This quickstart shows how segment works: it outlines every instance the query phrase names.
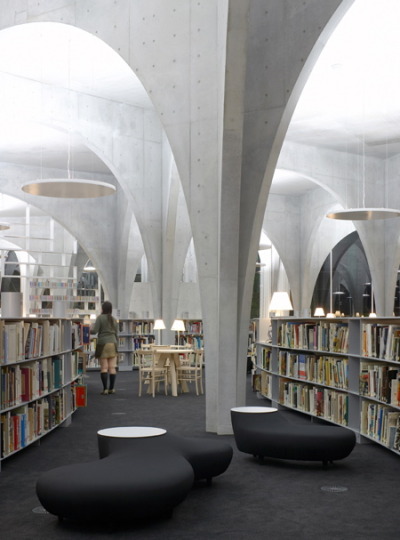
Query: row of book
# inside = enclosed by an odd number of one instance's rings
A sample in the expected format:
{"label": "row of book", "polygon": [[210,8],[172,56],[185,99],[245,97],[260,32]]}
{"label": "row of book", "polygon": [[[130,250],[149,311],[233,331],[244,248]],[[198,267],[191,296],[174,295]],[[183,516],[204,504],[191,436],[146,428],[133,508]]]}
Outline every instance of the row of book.
{"label": "row of book", "polygon": [[72,300],[72,297],[68,295],[29,295],[29,300],[32,301],[68,301]]}
{"label": "row of book", "polygon": [[92,302],[99,302],[100,300],[99,296],[87,295],[81,295],[69,294],[67,295],[63,294],[41,295],[29,294],[29,301],[34,302],[51,302],[55,301],[74,302],[83,302],[87,301]]}
{"label": "row of book", "polygon": [[202,321],[184,321],[185,323],[185,332],[189,334],[203,334],[203,325]]}
{"label": "row of book", "polygon": [[271,399],[272,395],[272,378],[269,374],[263,371],[253,374],[252,385],[253,391],[261,393],[265,398]]}
{"label": "row of book", "polygon": [[[0,406],[1,410],[16,406],[22,403],[29,402],[57,389],[61,388],[64,382],[64,357],[59,355],[27,363],[15,364],[1,367],[0,375],[1,381]],[[77,363],[77,357],[73,356],[74,364]]]}
{"label": "row of book", "polygon": [[286,351],[280,351],[278,359],[279,365],[279,374],[281,375],[300,379],[337,388],[348,389],[348,359],[346,358],[300,354],[293,353]]}
{"label": "row of book", "polygon": [[128,336],[118,336],[118,350],[132,351],[143,348],[143,346],[148,345],[154,343],[154,337],[149,335],[150,336],[138,336],[134,337]]}
{"label": "row of book", "polygon": [[25,447],[39,437],[43,435],[65,419],[65,412],[67,409],[67,390],[60,390],[60,391],[28,404],[11,411],[1,414],[1,459],[18,450]]}
{"label": "row of book", "polygon": [[263,347],[262,350],[262,355],[261,359],[262,363],[262,368],[266,370],[271,370],[271,352],[272,354],[271,348],[267,347]]}
{"label": "row of book", "polygon": [[126,334],[139,334],[137,335],[146,334],[154,334],[154,321],[143,321],[127,320],[119,321],[118,326],[119,324],[119,332]]}
{"label": "row of book", "polygon": [[396,362],[400,362],[400,326],[388,324],[381,324],[366,324],[363,326],[362,337],[362,355],[368,357],[373,357]]}
{"label": "row of book", "polygon": [[347,323],[335,322],[324,322],[324,321],[308,323],[302,323],[287,321],[281,323],[278,328],[278,344],[283,347],[331,352],[348,353],[348,343],[349,329]]}
{"label": "row of book", "polygon": [[400,368],[384,364],[378,364],[362,362],[360,368],[360,393],[361,395],[375,398],[383,402],[396,406],[400,406]]}
{"label": "row of book", "polygon": [[348,395],[334,390],[286,380],[282,379],[279,383],[279,399],[280,403],[288,407],[296,409],[317,416],[344,426],[348,426]]}
{"label": "row of book", "polygon": [[400,411],[394,411],[384,405],[379,404],[366,401],[363,401],[361,413],[361,434],[369,437],[377,441],[392,450],[400,451]]}
{"label": "row of book", "polygon": [[[0,364],[5,364],[23,361],[24,359],[54,354],[59,353],[64,342],[64,327],[59,321],[53,322],[46,320],[38,322],[21,321],[13,322],[7,322],[4,320],[0,320]],[[73,325],[74,328],[80,325]]]}
{"label": "row of book", "polygon": [[57,288],[61,289],[72,288],[76,288],[77,284],[76,280],[72,278],[60,281],[59,280],[47,279],[41,280],[43,279],[32,278],[29,283],[30,288],[49,288],[53,289]]}
{"label": "row of book", "polygon": [[[79,323],[81,322],[71,322],[71,349],[76,349],[82,346],[83,342],[88,343],[90,340],[90,325]],[[59,344],[59,346],[65,343],[62,339]]]}
{"label": "row of book", "polygon": [[204,341],[202,336],[198,335],[189,335],[185,334],[187,335],[180,335],[179,343],[180,345],[188,347],[188,348],[201,349],[204,347]]}

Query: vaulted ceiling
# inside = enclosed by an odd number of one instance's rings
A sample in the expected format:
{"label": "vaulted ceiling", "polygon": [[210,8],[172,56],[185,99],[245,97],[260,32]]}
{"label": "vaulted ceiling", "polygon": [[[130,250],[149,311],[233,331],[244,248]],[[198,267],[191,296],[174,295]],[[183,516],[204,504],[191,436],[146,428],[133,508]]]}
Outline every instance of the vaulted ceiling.
{"label": "vaulted ceiling", "polygon": [[[327,43],[304,89],[287,134],[287,141],[358,153],[365,152],[382,158],[400,152],[400,70],[398,59],[400,55],[400,34],[398,30],[400,3],[396,0],[380,0],[378,9],[375,0],[356,0]],[[66,168],[67,148],[73,157],[73,166],[82,171],[107,172],[107,167],[71,133],[63,133],[39,122],[40,110],[33,111],[29,106],[29,96],[14,91],[22,80],[34,81],[96,96],[104,99],[150,108],[152,104],[140,82],[122,59],[105,44],[92,36],[71,26],[48,23],[32,23],[11,28],[0,32],[0,160],[20,164]],[[280,173],[273,181],[272,192],[287,193],[309,188],[307,182],[299,183],[293,176]],[[19,114],[9,117],[7,103],[19,104]]]}

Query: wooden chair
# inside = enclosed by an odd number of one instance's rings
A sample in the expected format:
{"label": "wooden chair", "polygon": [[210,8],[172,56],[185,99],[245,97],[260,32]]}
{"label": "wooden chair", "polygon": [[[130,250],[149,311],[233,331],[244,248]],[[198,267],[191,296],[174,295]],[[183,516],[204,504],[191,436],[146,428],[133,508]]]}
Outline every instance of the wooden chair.
{"label": "wooden chair", "polygon": [[167,395],[168,389],[168,367],[163,365],[158,365],[156,353],[152,350],[142,350],[138,352],[139,356],[139,397],[141,396],[142,390],[142,384],[149,384],[153,398],[155,395],[155,391],[159,389],[160,383],[164,383],[165,395]]}
{"label": "wooden chair", "polygon": [[202,375],[203,361],[203,350],[194,350],[192,353],[188,353],[187,358],[182,360],[181,365],[177,369],[177,379],[179,384],[186,383],[194,382],[196,389],[196,395],[199,395],[199,388],[202,395],[203,393]]}

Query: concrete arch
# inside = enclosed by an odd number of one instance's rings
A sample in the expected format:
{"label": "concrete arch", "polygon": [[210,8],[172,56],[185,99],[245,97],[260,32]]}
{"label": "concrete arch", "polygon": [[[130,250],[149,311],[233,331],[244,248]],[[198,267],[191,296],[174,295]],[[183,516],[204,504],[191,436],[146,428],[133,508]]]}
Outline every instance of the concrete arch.
{"label": "concrete arch", "polygon": [[[63,68],[68,75],[55,75],[50,71],[42,76],[42,83],[30,83],[38,91],[31,93],[36,99],[36,109],[38,113],[44,113],[40,106],[42,100],[50,105],[43,116],[36,119],[42,124],[69,134],[73,133],[74,141],[82,141],[80,148],[88,148],[105,163],[114,177],[114,182],[119,182],[129,201],[130,210],[137,218],[148,257],[153,279],[152,286],[154,298],[159,294],[159,270],[160,266],[157,254],[160,250],[160,239],[153,245],[155,240],[154,235],[149,238],[146,231],[155,229],[148,226],[142,209],[150,200],[144,201],[137,197],[131,185],[132,169],[124,172],[118,159],[118,150],[111,145],[108,133],[118,131],[121,139],[126,138],[125,146],[132,143],[132,123],[143,123],[147,117],[147,129],[151,134],[151,125],[155,118],[155,114],[126,104],[126,113],[121,115],[120,104],[112,103],[112,107],[117,110],[106,113],[111,103],[104,101],[110,97],[106,95],[94,96],[79,94],[85,83],[75,80],[71,83],[68,64]],[[86,44],[90,44],[90,54],[94,55],[97,47],[102,57],[114,55],[124,72],[121,78],[126,86],[130,78],[136,81],[137,77],[128,65],[109,46],[93,35],[89,35],[86,31],[63,24],[52,22],[45,23],[31,23],[1,31],[11,35],[15,31],[20,36],[32,26],[40,25],[43,33],[66,32],[65,42],[72,39],[74,35],[84,36]],[[118,262],[120,275],[128,270],[128,263],[124,261],[130,227],[123,224],[120,237],[120,251],[112,258]],[[99,263],[102,258],[98,253],[96,256],[95,244],[87,231],[73,230],[74,234],[90,253],[91,258]],[[97,264],[106,288],[112,278],[112,269],[103,269]],[[70,85],[64,89],[50,86],[58,77],[60,84]],[[152,142],[160,146],[160,135],[148,143],[150,153]],[[108,293],[115,299],[116,284],[114,279],[114,285]],[[68,220],[62,217],[62,213],[57,217],[68,227]],[[110,117],[119,121],[117,126],[110,124]],[[127,223],[132,224],[131,217],[126,215]],[[131,121],[130,127],[126,124],[129,117]],[[137,83],[131,85],[134,92]],[[138,152],[142,154],[143,148],[138,148]],[[118,231],[112,231],[116,238]],[[127,138],[128,126],[131,129]],[[96,124],[96,131],[92,128]],[[120,148],[120,155],[124,152]]]}
{"label": "concrete arch", "polygon": [[[297,179],[299,183],[307,182],[315,185],[315,187],[318,187],[325,191],[335,200],[337,200],[339,205],[343,208],[345,207],[345,202],[342,198],[342,194],[329,185],[320,178],[311,174],[311,171],[306,171],[287,169],[280,167],[280,163],[279,160],[274,173],[273,181],[281,175],[285,178],[290,179],[291,183],[296,191],[295,184]],[[305,190],[308,191],[309,189]]]}

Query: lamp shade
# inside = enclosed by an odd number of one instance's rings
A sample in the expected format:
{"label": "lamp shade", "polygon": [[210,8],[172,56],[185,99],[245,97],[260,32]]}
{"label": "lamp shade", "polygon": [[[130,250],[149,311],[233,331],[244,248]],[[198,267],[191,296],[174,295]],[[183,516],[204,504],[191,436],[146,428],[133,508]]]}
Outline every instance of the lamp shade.
{"label": "lamp shade", "polygon": [[321,317],[325,316],[325,313],[323,308],[322,307],[318,307],[315,309],[314,316],[317,317]]}
{"label": "lamp shade", "polygon": [[293,309],[292,304],[290,300],[288,292],[274,292],[270,303],[269,310],[274,312],[279,311],[289,311]]}
{"label": "lamp shade", "polygon": [[185,331],[185,325],[183,320],[177,319],[173,322],[171,329],[171,330],[180,332],[181,331]]}
{"label": "lamp shade", "polygon": [[154,323],[154,330],[162,330],[166,328],[164,323],[162,319],[156,319]]}
{"label": "lamp shade", "polygon": [[327,214],[328,218],[340,220],[349,220],[353,221],[362,220],[369,220],[386,219],[391,218],[400,217],[400,212],[398,209],[384,208],[351,208],[349,209],[336,211]]}
{"label": "lamp shade", "polygon": [[90,260],[88,260],[83,269],[83,270],[87,272],[91,272],[96,271],[96,269]]}
{"label": "lamp shade", "polygon": [[54,179],[39,180],[25,184],[21,188],[24,192],[31,195],[48,197],[63,198],[89,198],[100,197],[110,195],[116,192],[116,188],[111,184],[92,180],[80,179],[62,179],[58,178]]}

